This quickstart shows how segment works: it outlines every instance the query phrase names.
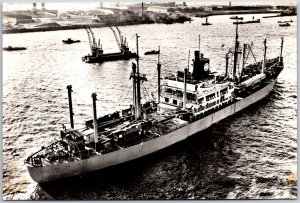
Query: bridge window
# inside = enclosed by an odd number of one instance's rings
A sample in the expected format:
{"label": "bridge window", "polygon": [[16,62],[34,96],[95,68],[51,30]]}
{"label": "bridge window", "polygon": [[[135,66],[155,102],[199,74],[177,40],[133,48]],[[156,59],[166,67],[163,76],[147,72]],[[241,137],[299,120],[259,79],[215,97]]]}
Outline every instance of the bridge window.
{"label": "bridge window", "polygon": [[220,93],[222,95],[226,94],[227,92],[227,88],[225,88],[221,90]]}
{"label": "bridge window", "polygon": [[177,105],[178,101],[177,103],[177,100],[173,99],[173,104]]}
{"label": "bridge window", "polygon": [[206,97],[206,101],[209,101],[215,98],[215,93],[212,94],[207,96]]}
{"label": "bridge window", "polygon": [[169,98],[166,98],[165,96],[165,102],[169,103]]}

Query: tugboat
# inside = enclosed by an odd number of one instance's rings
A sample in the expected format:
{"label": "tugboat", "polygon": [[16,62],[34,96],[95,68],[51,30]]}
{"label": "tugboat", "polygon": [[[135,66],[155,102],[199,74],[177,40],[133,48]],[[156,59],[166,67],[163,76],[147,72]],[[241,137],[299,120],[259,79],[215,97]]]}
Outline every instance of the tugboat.
{"label": "tugboat", "polygon": [[233,16],[231,16],[230,19],[237,20],[243,20],[243,17]]}
{"label": "tugboat", "polygon": [[7,46],[9,47],[4,47],[3,50],[8,51],[16,51],[25,50],[28,48],[24,47],[17,47]]}
{"label": "tugboat", "polygon": [[93,32],[88,26],[84,26],[87,32],[90,45],[91,53],[91,55],[89,54],[83,57],[82,56],[82,61],[86,62],[87,63],[101,63],[107,61],[122,60],[126,60],[137,57],[137,54],[130,51],[128,47],[128,43],[126,42],[126,38],[122,36],[121,32],[117,26],[116,27],[117,30],[119,34],[119,36],[118,37],[115,31],[112,27],[108,25],[114,34],[116,41],[117,41],[120,52],[114,53],[110,53],[104,54],[104,52],[100,43],[100,38],[97,45],[96,40]]}
{"label": "tugboat", "polygon": [[[93,119],[85,121],[85,128],[76,129],[74,125],[72,103],[72,86],[67,87],[68,93],[70,116],[70,128],[64,127],[60,132],[60,139],[29,156],[25,161],[29,173],[33,180],[39,183],[53,181],[64,178],[79,175],[136,159],[160,150],[179,142],[209,127],[213,124],[248,107],[267,96],[273,88],[278,76],[283,69],[283,59],[282,55],[283,43],[282,37],[280,55],[272,59],[266,59],[266,40],[264,40],[264,52],[262,61],[246,66],[246,61],[252,51],[252,45],[244,44],[242,52],[238,39],[238,28],[236,27],[235,47],[225,55],[226,62],[225,69],[225,74],[215,74],[210,71],[210,59],[200,52],[200,48],[194,52],[193,70],[189,70],[189,66],[182,71],[178,71],[175,75],[166,76],[161,86],[161,65],[158,58],[157,68],[158,78],[157,100],[141,104],[141,81],[147,81],[146,75],[139,72],[139,57],[136,57],[136,63],[132,63],[132,72],[130,77],[133,82],[133,104],[127,108],[101,117],[97,117],[96,104],[97,97],[96,93],[92,93]],[[241,71],[237,71],[238,65],[238,58],[242,58],[242,64]],[[229,57],[233,57],[233,68],[229,68]]]}
{"label": "tugboat", "polygon": [[73,40],[70,38],[66,39],[68,40],[62,40],[62,42],[66,44],[78,43],[81,41],[79,40]]}
{"label": "tugboat", "polygon": [[204,26],[211,25],[213,24],[209,23],[208,22],[208,18],[206,18],[206,22],[201,24]]}
{"label": "tugboat", "polygon": [[153,55],[160,54],[160,47],[159,50],[155,51],[157,50],[152,50],[144,53],[144,55]]}
{"label": "tugboat", "polygon": [[278,23],[286,23],[293,22],[293,20],[292,19],[288,20],[282,20],[282,16],[281,15],[281,20],[278,21]]}
{"label": "tugboat", "polygon": [[286,27],[290,26],[290,23],[288,22],[284,22],[286,23],[279,23],[279,26],[282,27]]}

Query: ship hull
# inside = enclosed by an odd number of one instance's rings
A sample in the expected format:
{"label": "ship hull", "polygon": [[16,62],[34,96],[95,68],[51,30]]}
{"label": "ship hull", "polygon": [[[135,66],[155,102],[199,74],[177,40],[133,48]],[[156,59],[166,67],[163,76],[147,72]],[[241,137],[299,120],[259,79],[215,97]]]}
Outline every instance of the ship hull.
{"label": "ship hull", "polygon": [[99,57],[93,56],[86,56],[82,57],[82,60],[87,63],[100,63],[108,61],[125,60],[127,60],[138,57],[136,53],[126,53],[126,54],[119,52],[121,53],[116,53],[104,54],[97,56]]}
{"label": "ship hull", "polygon": [[28,164],[27,167],[29,173],[33,180],[39,183],[52,181],[63,178],[74,176],[101,169],[111,166],[119,164],[142,157],[172,145],[211,126],[213,124],[244,109],[267,96],[273,88],[276,81],[275,79],[269,82],[266,86],[241,100],[238,101],[207,116],[157,138],[129,147],[125,148],[106,154],[100,155],[77,161],[65,163],[60,163],[56,165],[45,165],[42,167],[34,167]]}

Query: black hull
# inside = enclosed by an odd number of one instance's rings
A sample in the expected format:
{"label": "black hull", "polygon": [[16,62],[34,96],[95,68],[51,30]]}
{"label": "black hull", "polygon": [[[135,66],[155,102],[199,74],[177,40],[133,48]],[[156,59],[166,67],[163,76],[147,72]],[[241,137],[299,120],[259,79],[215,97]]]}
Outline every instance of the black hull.
{"label": "black hull", "polygon": [[159,51],[154,51],[156,52],[145,52],[144,55],[154,55],[159,54]]}
{"label": "black hull", "polygon": [[235,16],[236,17],[230,17],[230,19],[235,20],[243,20],[243,17],[239,17]]}
{"label": "black hull", "polygon": [[81,40],[72,41],[62,40],[63,43],[68,44],[79,43],[80,41]]}
{"label": "black hull", "polygon": [[130,53],[126,54],[122,53],[112,53],[110,54],[104,54],[97,57],[95,56],[90,56],[88,55],[83,57],[82,60],[87,63],[100,63],[108,61],[125,60],[127,60],[138,57],[136,53]]}
{"label": "black hull", "polygon": [[24,47],[6,47],[2,49],[5,51],[17,51],[26,50],[26,48]]}
{"label": "black hull", "polygon": [[291,24],[285,25],[281,25],[279,24],[280,27],[289,27],[290,25]]}
{"label": "black hull", "polygon": [[260,20],[253,20],[255,21],[251,21],[237,22],[233,22],[233,24],[247,24],[256,23],[260,23]]}

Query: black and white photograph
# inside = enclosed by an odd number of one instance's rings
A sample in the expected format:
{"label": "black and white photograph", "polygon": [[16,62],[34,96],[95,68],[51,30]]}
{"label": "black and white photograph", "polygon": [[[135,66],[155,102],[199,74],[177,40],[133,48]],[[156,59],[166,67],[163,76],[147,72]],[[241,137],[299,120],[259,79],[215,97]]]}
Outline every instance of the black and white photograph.
{"label": "black and white photograph", "polygon": [[259,1],[131,2],[98,1],[84,2],[26,1],[1,3],[2,17],[2,137],[3,146],[2,163],[3,200],[232,200],[297,199],[297,1]]}

